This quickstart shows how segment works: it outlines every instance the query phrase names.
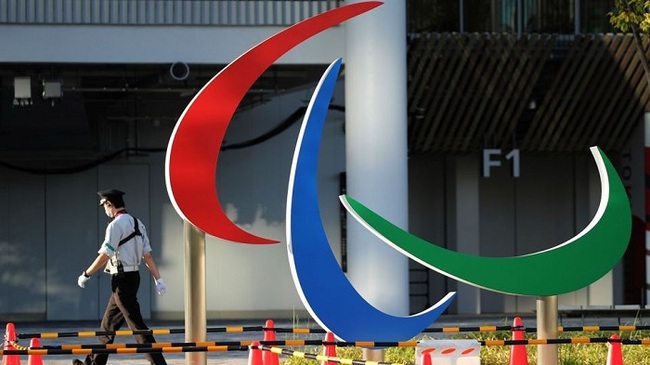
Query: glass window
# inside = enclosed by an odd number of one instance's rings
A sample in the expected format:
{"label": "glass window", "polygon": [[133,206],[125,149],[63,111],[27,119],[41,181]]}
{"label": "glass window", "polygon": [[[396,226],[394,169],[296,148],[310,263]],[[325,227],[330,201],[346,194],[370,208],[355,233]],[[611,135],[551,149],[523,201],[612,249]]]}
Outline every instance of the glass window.
{"label": "glass window", "polygon": [[575,16],[575,7],[574,0],[522,0],[523,4],[523,18],[524,22],[523,31],[529,33],[551,33],[572,34],[575,30],[574,22]]}
{"label": "glass window", "polygon": [[460,31],[459,12],[459,0],[407,0],[408,32],[456,32]]}
{"label": "glass window", "polygon": [[[448,1],[442,0],[408,0],[407,4],[409,32],[449,32],[528,33],[548,33],[573,34],[576,30],[576,21],[579,21],[580,33],[602,33],[613,32],[614,28],[610,25],[608,12],[614,10],[614,0],[454,0]],[[581,15],[576,20],[576,11]]]}
{"label": "glass window", "polygon": [[479,0],[463,0],[464,28],[464,32],[512,32],[516,31],[516,9],[515,4],[517,0],[495,0],[491,1]]}
{"label": "glass window", "polygon": [[574,0],[494,0],[490,1],[478,0],[464,0],[465,23],[467,32],[501,32],[516,33],[520,32],[529,33],[574,33]]}
{"label": "glass window", "polygon": [[616,32],[616,31],[609,21],[609,17],[608,13],[615,10],[614,0],[580,0],[580,33],[605,33]]}

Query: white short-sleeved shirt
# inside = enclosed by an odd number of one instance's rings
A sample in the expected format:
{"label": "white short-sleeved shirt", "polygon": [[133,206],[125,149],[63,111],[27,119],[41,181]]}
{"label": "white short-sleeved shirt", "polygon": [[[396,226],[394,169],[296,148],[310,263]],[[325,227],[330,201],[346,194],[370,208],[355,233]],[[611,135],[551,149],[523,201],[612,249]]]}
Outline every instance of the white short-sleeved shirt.
{"label": "white short-sleeved shirt", "polygon": [[112,257],[117,252],[119,261],[126,266],[138,266],[144,253],[151,252],[151,248],[145,227],[139,220],[135,220],[139,225],[139,229],[142,236],[136,236],[118,247],[120,241],[128,236],[135,231],[134,221],[134,217],[126,213],[122,213],[110,222],[107,227],[104,241],[98,251],[99,254],[105,254]]}

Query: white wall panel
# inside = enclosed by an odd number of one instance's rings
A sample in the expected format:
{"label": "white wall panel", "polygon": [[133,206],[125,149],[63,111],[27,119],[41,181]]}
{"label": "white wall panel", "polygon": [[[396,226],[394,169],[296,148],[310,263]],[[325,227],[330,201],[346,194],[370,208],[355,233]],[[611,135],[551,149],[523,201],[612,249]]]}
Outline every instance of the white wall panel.
{"label": "white wall panel", "polygon": [[83,290],[77,286],[77,278],[95,258],[100,241],[97,220],[98,214],[104,212],[99,210],[96,202],[97,170],[92,169],[76,174],[47,176],[45,189],[46,203],[45,213],[47,221],[47,281],[48,285],[47,306],[47,318],[51,320],[77,320],[98,319],[97,315],[106,303],[99,303],[99,275],[94,275]]}
{"label": "white wall panel", "polygon": [[[272,26],[266,27],[196,27],[124,26],[120,27],[79,25],[74,27],[29,25],[0,25],[0,46],[3,50],[0,54],[0,62],[45,62],[49,63],[66,62],[93,63],[171,63],[176,62],[218,64],[227,64],[255,45],[284,28]],[[335,27],[313,37],[285,55],[276,63],[281,64],[326,64],[338,57],[345,56],[342,27]]]}
{"label": "white wall panel", "polygon": [[0,272],[0,313],[4,316],[14,317],[26,314],[41,317],[45,312],[46,308],[45,304],[47,280],[46,276],[45,247],[45,217],[44,180],[42,176],[28,174],[2,169],[0,173],[0,203],[4,208],[0,210]]}

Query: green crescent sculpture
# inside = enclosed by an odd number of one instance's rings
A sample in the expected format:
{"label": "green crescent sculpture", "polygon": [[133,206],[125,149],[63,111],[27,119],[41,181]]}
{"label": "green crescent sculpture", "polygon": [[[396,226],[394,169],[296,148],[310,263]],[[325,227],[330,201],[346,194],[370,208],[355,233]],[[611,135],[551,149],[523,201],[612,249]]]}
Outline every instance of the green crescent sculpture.
{"label": "green crescent sculpture", "polygon": [[597,211],[591,222],[579,234],[565,242],[549,249],[520,256],[502,257],[485,257],[452,251],[423,240],[396,226],[357,201],[345,195],[340,196],[340,200],[356,220],[392,247],[425,266],[451,278],[480,288],[513,295],[548,296],[571,292],[587,286],[599,279],[611,270],[622,257],[628,245],[631,232],[631,210],[625,189],[612,164],[598,147],[589,148],[597,165],[601,183],[601,200]]}

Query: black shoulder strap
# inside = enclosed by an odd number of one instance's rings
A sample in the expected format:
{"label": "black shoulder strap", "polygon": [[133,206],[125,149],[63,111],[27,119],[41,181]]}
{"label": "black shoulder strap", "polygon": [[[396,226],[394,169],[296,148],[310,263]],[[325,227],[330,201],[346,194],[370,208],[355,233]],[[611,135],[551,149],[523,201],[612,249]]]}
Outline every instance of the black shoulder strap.
{"label": "black shoulder strap", "polygon": [[134,218],[134,223],[135,231],[123,239],[118,243],[118,247],[127,242],[136,236],[142,236],[142,235],[139,229],[138,219],[132,216],[133,220]]}

